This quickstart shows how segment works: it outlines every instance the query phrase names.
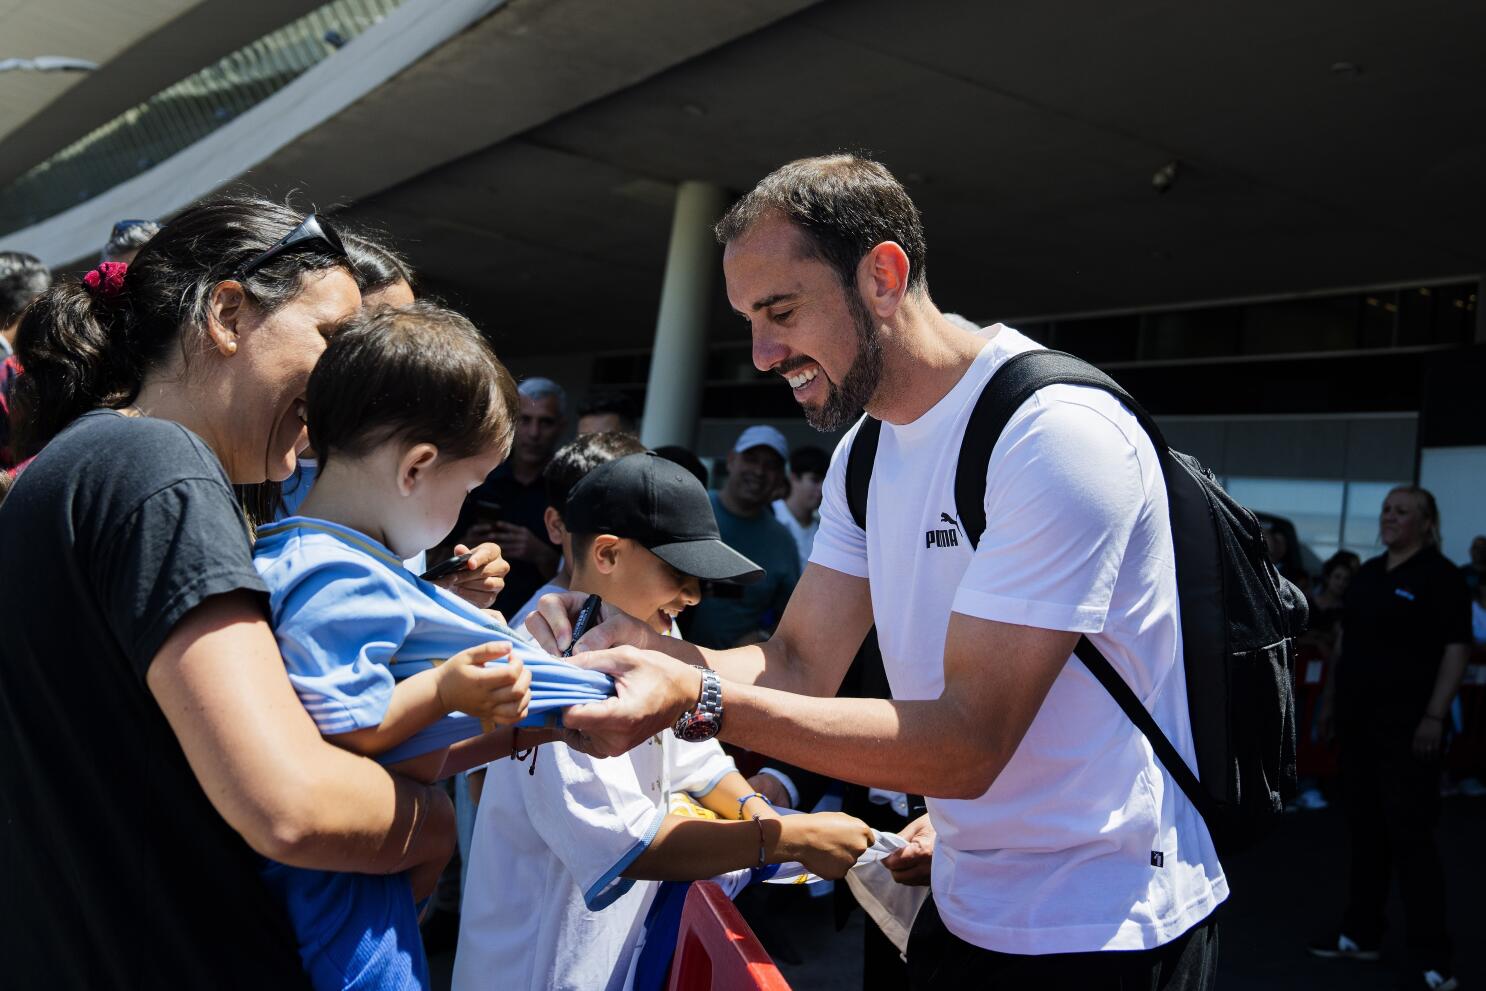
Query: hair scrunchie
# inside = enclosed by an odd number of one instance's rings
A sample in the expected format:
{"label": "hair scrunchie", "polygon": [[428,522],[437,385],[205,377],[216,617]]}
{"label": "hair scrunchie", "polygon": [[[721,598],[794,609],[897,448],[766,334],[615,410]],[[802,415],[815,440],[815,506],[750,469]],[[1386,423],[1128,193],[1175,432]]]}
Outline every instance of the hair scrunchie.
{"label": "hair scrunchie", "polygon": [[102,262],[94,269],[83,275],[82,282],[96,298],[113,298],[122,291],[128,264],[123,262]]}

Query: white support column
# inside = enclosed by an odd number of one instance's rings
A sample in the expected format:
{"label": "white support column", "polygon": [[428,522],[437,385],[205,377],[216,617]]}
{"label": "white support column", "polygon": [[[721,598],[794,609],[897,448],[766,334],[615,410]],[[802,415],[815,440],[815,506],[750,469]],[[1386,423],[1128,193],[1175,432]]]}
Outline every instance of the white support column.
{"label": "white support column", "polygon": [[694,444],[705,374],[712,289],[717,278],[720,252],[711,229],[726,205],[724,190],[715,184],[686,180],[678,188],[643,414],[642,442],[649,447],[676,444],[690,448]]}

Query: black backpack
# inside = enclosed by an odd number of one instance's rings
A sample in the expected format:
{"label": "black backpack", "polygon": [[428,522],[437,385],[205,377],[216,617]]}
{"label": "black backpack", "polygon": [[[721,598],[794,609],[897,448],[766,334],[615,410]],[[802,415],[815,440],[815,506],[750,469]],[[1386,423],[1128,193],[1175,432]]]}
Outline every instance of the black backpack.
{"label": "black backpack", "polygon": [[[1264,833],[1295,790],[1296,729],[1292,675],[1293,641],[1306,627],[1307,607],[1304,593],[1278,573],[1268,557],[1263,533],[1253,513],[1234,502],[1196,458],[1170,450],[1154,420],[1111,378],[1093,366],[1064,352],[1039,349],[1010,357],[985,386],[968,421],[957,465],[955,495],[959,521],[973,549],[986,527],[984,504],[986,477],[992,450],[1013,413],[1039,389],[1057,383],[1101,388],[1121,401],[1139,421],[1158,453],[1167,489],[1174,545],[1190,717],[1197,761],[1195,775],[1131,688],[1087,637],[1081,637],[1074,652],[1150,742],[1156,755],[1202,815],[1220,851],[1239,850]],[[863,421],[848,455],[845,481],[848,503],[855,521],[865,531],[867,496],[882,423],[869,417]]]}

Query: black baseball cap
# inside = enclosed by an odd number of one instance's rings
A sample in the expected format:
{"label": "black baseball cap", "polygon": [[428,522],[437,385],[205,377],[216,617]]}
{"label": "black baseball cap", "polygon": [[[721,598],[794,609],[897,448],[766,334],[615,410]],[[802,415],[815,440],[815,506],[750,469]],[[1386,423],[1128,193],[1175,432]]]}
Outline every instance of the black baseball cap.
{"label": "black baseball cap", "polygon": [[607,534],[635,540],[678,571],[705,580],[748,584],[763,577],[764,569],[722,542],[709,496],[697,478],[681,466],[651,452],[631,454],[594,468],[573,487],[562,515],[565,528],[572,534]]}

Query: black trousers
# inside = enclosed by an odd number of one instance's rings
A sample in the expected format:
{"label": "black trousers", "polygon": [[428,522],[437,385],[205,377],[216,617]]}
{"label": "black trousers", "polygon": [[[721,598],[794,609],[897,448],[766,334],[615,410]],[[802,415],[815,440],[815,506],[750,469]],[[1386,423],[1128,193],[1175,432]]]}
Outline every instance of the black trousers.
{"label": "black trousers", "polygon": [[1348,900],[1341,931],[1364,945],[1378,945],[1386,927],[1384,912],[1395,868],[1399,878],[1406,919],[1405,935],[1410,967],[1448,970],[1451,947],[1446,927],[1444,877],[1434,837],[1439,808],[1439,764],[1417,760],[1412,754],[1413,727],[1402,722],[1384,723],[1364,713],[1344,714],[1338,725],[1341,781],[1351,844]]}
{"label": "black trousers", "polygon": [[930,896],[917,917],[909,941],[908,968],[912,991],[948,991],[952,989],[1066,989],[1074,991],[1209,991],[1214,987],[1217,973],[1218,931],[1212,916],[1169,943],[1150,950],[1028,955],[1007,954],[976,947],[947,931]]}

